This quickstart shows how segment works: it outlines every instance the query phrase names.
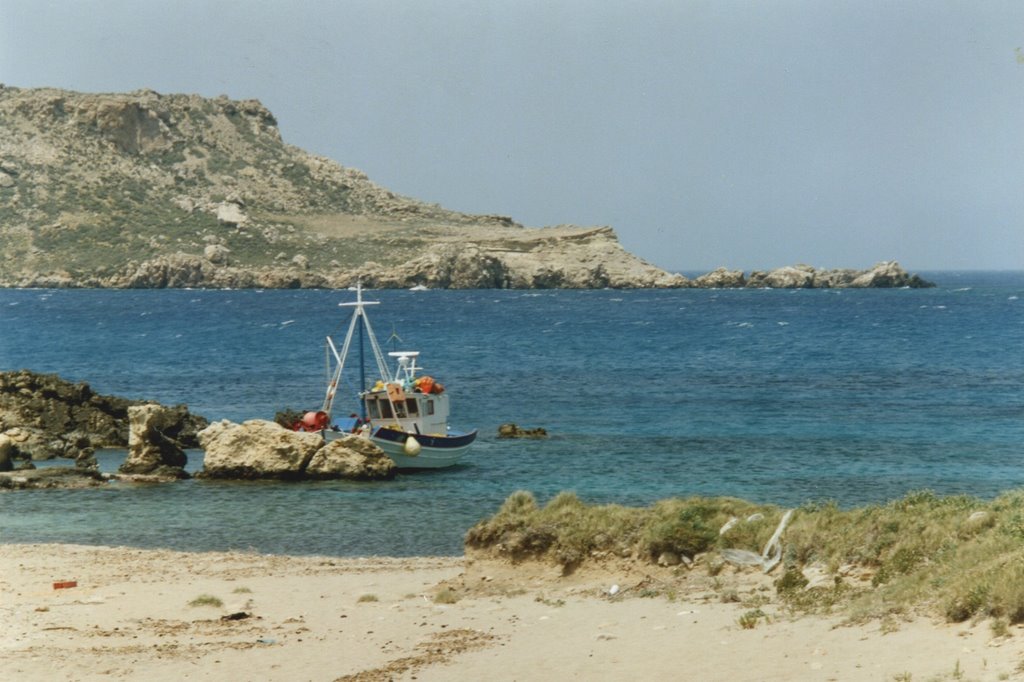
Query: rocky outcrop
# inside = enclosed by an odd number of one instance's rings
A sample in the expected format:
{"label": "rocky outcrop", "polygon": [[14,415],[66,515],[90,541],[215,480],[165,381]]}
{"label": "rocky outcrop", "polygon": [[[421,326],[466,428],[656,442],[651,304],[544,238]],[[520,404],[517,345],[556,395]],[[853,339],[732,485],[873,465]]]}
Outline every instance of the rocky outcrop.
{"label": "rocky outcrop", "polygon": [[563,226],[536,230],[519,230],[492,236],[474,235],[469,242],[443,243],[429,247],[423,255],[401,264],[387,268],[370,263],[357,272],[358,278],[371,287],[409,287],[417,285],[449,289],[492,288],[535,289],[564,288],[582,289],[603,288],[677,288],[687,286],[688,280],[681,275],[665,272],[629,254],[621,247],[613,230],[607,227],[586,229]]}
{"label": "rocky outcrop", "polygon": [[374,480],[391,478],[395,475],[396,465],[380,448],[367,439],[353,435],[346,435],[328,443],[314,454],[304,473],[308,479],[333,479]]}
{"label": "rocky outcrop", "polygon": [[292,267],[235,267],[227,264],[228,248],[207,246],[202,256],[179,253],[159,257],[139,263],[130,262],[122,272],[93,281],[96,286],[107,288],[157,289],[190,287],[197,288],[342,288],[351,278],[345,275],[329,277],[319,273],[302,271]]}
{"label": "rocky outcrop", "polygon": [[[38,460],[59,457],[75,459],[83,464],[89,464],[93,449],[103,447],[127,447],[129,434],[128,407],[145,402],[98,394],[85,382],[72,383],[53,375],[21,370],[0,373],[0,434],[6,435],[14,444],[13,457]],[[196,433],[207,424],[205,418],[190,414],[183,405],[173,409],[175,421],[167,426],[165,433],[185,447],[197,447]]]}
{"label": "rocky outcrop", "polygon": [[205,451],[204,468],[196,476],[202,478],[257,479],[288,480],[338,478],[371,479],[388,478],[394,475],[394,464],[381,450],[368,441],[349,435],[327,445],[319,433],[293,431],[271,421],[251,420],[238,424],[225,420],[211,425],[199,433],[200,443]]}
{"label": "rocky outcrop", "polygon": [[783,289],[806,288],[923,288],[936,286],[916,275],[908,274],[896,261],[884,261],[866,270],[843,269],[821,270],[803,264],[788,266],[769,271],[754,271],[746,276],[742,271],[720,268],[692,280],[690,286],[697,288],[779,288]]}
{"label": "rocky outcrop", "polygon": [[706,288],[710,289],[725,288],[743,288],[746,284],[746,279],[742,271],[734,270],[729,270],[723,267],[721,267],[711,272],[696,278],[692,282],[692,286],[696,288]]}
{"label": "rocky outcrop", "polygon": [[68,276],[32,275],[18,281],[19,287],[61,287],[92,286],[104,288],[160,289],[165,288],[346,288],[360,281],[369,288],[409,288],[418,285],[446,289],[509,288],[677,288],[687,286],[689,281],[681,275],[667,273],[624,252],[612,231],[606,229],[589,232],[587,240],[551,240],[531,256],[511,255],[483,240],[477,243],[461,244],[442,243],[426,246],[418,257],[399,265],[385,266],[370,261],[356,270],[312,270],[305,256],[297,255],[285,265],[242,267],[229,264],[229,249],[219,245],[207,245],[202,255],[176,253],[136,263],[131,261],[118,273],[77,282]]}
{"label": "rocky outcrop", "polygon": [[110,482],[108,477],[91,468],[69,467],[50,467],[43,469],[21,470],[0,473],[0,490],[46,489],[63,488],[87,488],[103,486]]}
{"label": "rocky outcrop", "polygon": [[752,272],[747,282],[746,286],[753,288],[815,288],[815,277],[816,271],[811,266],[799,265],[797,266],[788,266],[768,272],[762,272],[758,271]]}
{"label": "rocky outcrop", "polygon": [[506,423],[499,426],[498,433],[498,438],[522,438],[533,439],[548,438],[547,430],[541,427],[531,428],[523,428],[513,423]]}
{"label": "rocky outcrop", "polygon": [[768,272],[754,271],[746,280],[745,287],[756,288],[920,288],[934,287],[933,283],[924,280],[917,275],[910,275],[895,261],[884,261],[867,270],[860,271],[848,269],[820,270],[808,265],[787,266]]}
{"label": "rocky outcrop", "polygon": [[919,275],[910,275],[894,261],[889,261],[880,263],[868,270],[855,274],[846,286],[853,288],[924,288],[935,287],[934,283],[923,280]]}
{"label": "rocky outcrop", "polygon": [[119,468],[121,474],[143,475],[163,479],[181,479],[190,477],[184,470],[187,461],[187,456],[178,441],[167,435],[181,420],[180,408],[168,408],[157,404],[132,405],[128,408],[129,426],[128,453],[126,460]]}

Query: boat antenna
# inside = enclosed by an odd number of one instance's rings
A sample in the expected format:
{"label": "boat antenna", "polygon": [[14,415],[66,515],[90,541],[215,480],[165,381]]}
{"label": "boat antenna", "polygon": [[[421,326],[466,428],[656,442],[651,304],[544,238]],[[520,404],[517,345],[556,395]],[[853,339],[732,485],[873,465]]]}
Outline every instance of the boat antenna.
{"label": "boat antenna", "polygon": [[403,339],[397,334],[394,324],[392,324],[392,332],[387,341],[389,343],[391,343],[392,349],[393,351],[397,351],[397,343],[404,343]]}

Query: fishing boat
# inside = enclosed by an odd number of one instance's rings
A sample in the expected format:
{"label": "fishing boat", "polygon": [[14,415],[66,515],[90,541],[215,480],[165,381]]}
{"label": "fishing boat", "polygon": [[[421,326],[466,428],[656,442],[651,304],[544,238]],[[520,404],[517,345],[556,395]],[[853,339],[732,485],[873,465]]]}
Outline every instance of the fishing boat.
{"label": "fishing boat", "polygon": [[[331,335],[326,338],[328,379],[324,403],[319,411],[306,413],[295,426],[296,430],[319,431],[327,441],[353,432],[375,443],[402,469],[431,469],[452,466],[459,461],[476,438],[477,431],[460,432],[448,425],[450,398],[444,387],[432,377],[421,373],[418,351],[395,351],[384,354],[374,333],[365,309],[380,302],[363,300],[361,286],[356,286],[356,301],[338,304],[343,307],[352,307],[353,311],[340,351]],[[357,393],[360,413],[337,419],[332,416],[336,398],[353,342],[358,346],[359,386]],[[368,382],[364,360],[364,339],[369,341],[377,372],[372,385]]]}

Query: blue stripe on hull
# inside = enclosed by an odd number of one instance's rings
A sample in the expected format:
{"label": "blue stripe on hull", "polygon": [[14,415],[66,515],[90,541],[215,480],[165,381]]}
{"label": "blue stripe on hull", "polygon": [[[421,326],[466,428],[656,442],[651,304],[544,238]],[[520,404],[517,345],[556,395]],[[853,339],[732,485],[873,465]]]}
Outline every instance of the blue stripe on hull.
{"label": "blue stripe on hull", "polygon": [[462,448],[471,444],[477,436],[477,430],[469,433],[456,436],[434,436],[423,434],[412,434],[383,427],[379,427],[373,434],[373,438],[403,444],[409,436],[413,436],[423,448],[444,449]]}
{"label": "blue stripe on hull", "polygon": [[[372,435],[370,440],[384,451],[387,456],[401,469],[428,469],[448,467],[458,463],[477,436],[477,431],[450,437],[430,436],[418,434],[411,434],[401,431],[379,427]],[[415,456],[405,455],[404,446],[409,436],[413,436],[421,445],[420,453]],[[326,441],[330,441],[349,434],[341,431],[326,430],[321,432]]]}
{"label": "blue stripe on hull", "polygon": [[[380,427],[373,434],[371,440],[386,453],[400,469],[421,469],[444,468],[458,463],[476,437],[477,431],[452,437],[442,437],[408,433]],[[411,435],[421,444],[421,451],[415,456],[408,456],[404,450],[404,444]]]}

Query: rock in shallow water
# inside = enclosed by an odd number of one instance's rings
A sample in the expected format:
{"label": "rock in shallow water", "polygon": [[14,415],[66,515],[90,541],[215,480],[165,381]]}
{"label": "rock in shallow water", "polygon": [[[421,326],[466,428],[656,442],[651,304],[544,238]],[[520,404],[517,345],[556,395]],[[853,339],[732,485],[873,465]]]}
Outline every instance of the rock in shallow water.
{"label": "rock in shallow water", "polygon": [[162,478],[177,479],[190,477],[183,469],[187,462],[187,457],[183,449],[177,441],[165,434],[180,420],[179,408],[168,408],[158,404],[148,404],[128,407],[129,422],[128,455],[126,461],[120,466],[119,471],[124,474],[136,474],[155,475]]}
{"label": "rock in shallow water", "polygon": [[382,450],[369,440],[355,435],[346,435],[327,444],[315,453],[306,470],[306,477],[320,479],[335,479],[339,478],[361,480],[369,480],[390,478],[395,475],[396,465]]}
{"label": "rock in shallow water", "polygon": [[373,443],[355,436],[344,436],[328,444],[319,433],[296,432],[274,422],[263,420],[251,420],[238,424],[224,420],[213,424],[199,434],[200,442],[205,451],[204,469],[196,476],[202,478],[239,479],[370,479],[389,478],[394,475],[394,463]]}

